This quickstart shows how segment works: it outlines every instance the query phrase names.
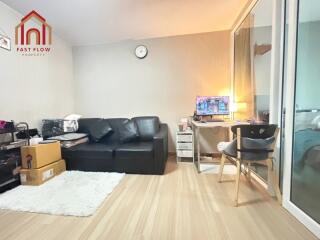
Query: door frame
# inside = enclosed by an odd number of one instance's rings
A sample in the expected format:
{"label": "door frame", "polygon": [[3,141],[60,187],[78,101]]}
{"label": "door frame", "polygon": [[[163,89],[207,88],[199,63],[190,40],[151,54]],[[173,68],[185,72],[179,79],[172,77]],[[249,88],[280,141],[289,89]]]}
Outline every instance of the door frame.
{"label": "door frame", "polygon": [[298,23],[299,0],[287,0],[288,16],[288,25],[287,68],[287,72],[286,87],[289,91],[286,92],[285,101],[285,107],[286,111],[285,120],[286,128],[285,126],[284,157],[284,165],[283,192],[283,206],[295,217],[303,224],[314,234],[320,239],[320,225],[305,213],[292,202],[291,201],[291,190],[292,168],[293,143],[294,119],[294,115],[295,107],[294,109],[295,99],[295,84],[296,77],[297,45]]}
{"label": "door frame", "polygon": [[[270,99],[269,103],[270,109],[270,123],[278,124],[280,127],[281,121],[281,104],[282,81],[278,79],[282,79],[283,67],[282,69],[283,61],[283,56],[282,54],[284,47],[283,41],[284,37],[283,29],[284,25],[282,22],[285,9],[284,8],[283,0],[269,0],[273,2],[272,3],[272,47],[271,51],[270,82],[270,93],[269,91]],[[230,32],[230,41],[231,49],[230,54],[231,64],[230,62],[231,69],[231,73],[230,84],[231,88],[230,95],[230,102],[234,104],[234,65],[235,57],[234,59],[235,50],[234,37],[235,33],[239,27],[251,11],[260,0],[252,0],[243,10],[235,23],[232,28]],[[280,140],[278,140],[276,145],[276,149],[275,153],[276,159],[279,159],[275,163],[276,174],[278,179],[278,183],[280,186]],[[274,192],[272,184],[270,180],[266,183],[257,175],[253,171],[253,176],[255,180],[259,182],[262,186],[268,190],[271,195],[274,195]]]}
{"label": "door frame", "polygon": [[[245,19],[247,17],[258,2],[260,0],[251,0],[251,2],[244,7],[238,17],[236,22],[234,23],[230,32],[230,61],[231,59],[230,66],[231,71],[230,82],[230,101],[232,104],[235,102],[234,95],[235,94],[234,89],[235,68],[235,37],[234,37],[236,32]],[[252,172],[252,178],[256,180],[262,187],[268,190],[272,194],[274,194],[271,187],[271,183],[267,183],[259,176],[254,172]],[[232,113],[232,120],[234,120],[234,116]],[[276,0],[271,0],[274,1],[278,1]]]}
{"label": "door frame", "polygon": [[234,57],[235,51],[235,47],[234,40],[235,40],[234,36],[237,30],[242,23],[253,8],[259,0],[252,0],[250,3],[244,10],[241,14],[240,18],[237,21],[233,26],[230,32],[230,50],[231,48],[230,55],[230,61],[231,59],[230,66],[231,71],[230,82],[230,89],[231,87],[230,94],[230,102],[233,103],[234,103],[234,69],[235,65],[234,63],[235,59]]}

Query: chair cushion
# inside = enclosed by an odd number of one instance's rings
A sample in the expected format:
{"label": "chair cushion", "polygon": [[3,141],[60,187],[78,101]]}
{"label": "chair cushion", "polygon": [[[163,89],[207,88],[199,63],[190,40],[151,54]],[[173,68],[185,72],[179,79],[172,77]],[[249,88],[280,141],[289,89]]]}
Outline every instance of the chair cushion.
{"label": "chair cushion", "polygon": [[134,158],[145,159],[153,159],[153,142],[130,142],[132,143],[128,143],[122,144],[116,148],[115,153],[116,160],[117,159],[127,159],[129,160]]}
{"label": "chair cushion", "polygon": [[264,139],[254,139],[245,137],[243,138],[242,139],[242,147],[245,149],[249,149],[262,150],[271,149],[271,145],[274,143],[275,139],[275,137],[271,137]]}
{"label": "chair cushion", "polygon": [[[273,137],[265,139],[260,139],[242,138],[242,149],[248,151],[246,152],[242,152],[241,155],[241,159],[244,160],[250,160],[254,161],[265,160],[268,156],[268,152],[265,150],[269,150],[271,149],[271,145],[274,141],[275,139],[276,138]],[[222,152],[228,156],[236,158],[237,156],[237,141],[235,138]],[[254,150],[251,153],[250,150]],[[256,150],[261,150],[261,152],[260,152]]]}
{"label": "chair cushion", "polygon": [[138,139],[139,135],[138,129],[136,124],[134,121],[130,120],[126,120],[119,128],[119,132],[120,140],[121,143],[126,143],[134,141]]}
{"label": "chair cushion", "polygon": [[153,139],[153,138],[159,130],[160,128],[160,122],[158,117],[136,117],[132,119],[137,125],[139,133],[139,136],[142,141],[148,141]]}

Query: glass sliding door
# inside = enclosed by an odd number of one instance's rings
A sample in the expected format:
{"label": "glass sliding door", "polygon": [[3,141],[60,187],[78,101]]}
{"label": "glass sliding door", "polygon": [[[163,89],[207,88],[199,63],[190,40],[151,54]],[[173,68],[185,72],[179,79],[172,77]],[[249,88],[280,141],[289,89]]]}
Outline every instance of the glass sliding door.
{"label": "glass sliding door", "polygon": [[320,179],[320,98],[319,100],[320,83],[320,1],[316,0],[292,0],[287,2],[286,6],[288,9],[288,31],[285,49],[284,68],[285,72],[284,76],[285,86],[284,98],[285,120],[284,152],[283,183],[283,206],[320,239],[320,189],[319,185]]}
{"label": "glass sliding door", "polygon": [[294,104],[292,157],[291,193],[290,198],[291,202],[315,221],[320,223],[320,161],[320,0],[300,0],[298,7],[298,17],[296,47],[296,70],[294,96]]}
{"label": "glass sliding door", "polygon": [[285,130],[286,124],[285,126],[286,106],[286,100],[287,86],[286,82],[287,76],[287,61],[286,61],[288,54],[288,21],[289,23],[288,15],[289,17],[288,9],[288,5],[287,0],[283,0],[283,29],[283,64],[282,78],[281,99],[281,105],[280,109],[281,113],[280,128],[281,128],[280,143],[280,149],[279,170],[279,183],[281,192],[283,192],[283,177],[284,167],[285,145],[284,147],[285,139]]}
{"label": "glass sliding door", "polygon": [[[256,123],[269,123],[270,109],[271,68],[272,37],[273,31],[272,27],[273,1],[267,0],[258,0],[234,33],[234,60],[233,99],[238,108],[234,115],[234,119],[244,121],[249,120]],[[267,166],[253,164],[251,168],[263,181],[267,182]]]}

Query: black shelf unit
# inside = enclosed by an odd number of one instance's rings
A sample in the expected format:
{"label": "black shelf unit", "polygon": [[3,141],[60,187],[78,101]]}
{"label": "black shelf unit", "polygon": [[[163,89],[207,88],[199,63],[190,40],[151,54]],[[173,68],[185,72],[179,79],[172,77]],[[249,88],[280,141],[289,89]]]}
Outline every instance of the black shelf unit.
{"label": "black shelf unit", "polygon": [[[4,129],[0,129],[0,135],[7,134],[11,134],[11,141],[0,144],[0,193],[20,185],[20,180],[19,171],[21,164],[21,159],[20,146],[11,145],[9,144],[15,141],[15,133],[20,130],[16,127],[23,124],[28,131],[28,125],[24,123],[15,125],[13,121],[6,123],[6,127]],[[10,149],[6,149],[6,146],[10,146]],[[26,146],[27,144],[30,142],[26,142]]]}

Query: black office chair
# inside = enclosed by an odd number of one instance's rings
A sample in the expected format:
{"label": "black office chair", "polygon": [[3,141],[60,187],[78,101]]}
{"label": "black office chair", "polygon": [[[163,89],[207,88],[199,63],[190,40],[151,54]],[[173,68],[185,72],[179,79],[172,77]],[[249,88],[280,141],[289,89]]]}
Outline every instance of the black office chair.
{"label": "black office chair", "polygon": [[236,137],[222,152],[221,162],[218,181],[221,182],[222,175],[225,162],[226,159],[236,162],[237,171],[236,178],[236,185],[234,199],[234,205],[237,206],[238,202],[239,182],[241,171],[241,164],[244,164],[245,173],[248,180],[251,181],[251,172],[250,167],[252,163],[267,165],[268,169],[268,177],[272,182],[278,200],[281,204],[281,195],[279,187],[276,181],[276,176],[273,167],[273,155],[276,142],[279,131],[279,129],[276,125],[270,124],[272,125],[237,125],[232,127],[231,130]]}

